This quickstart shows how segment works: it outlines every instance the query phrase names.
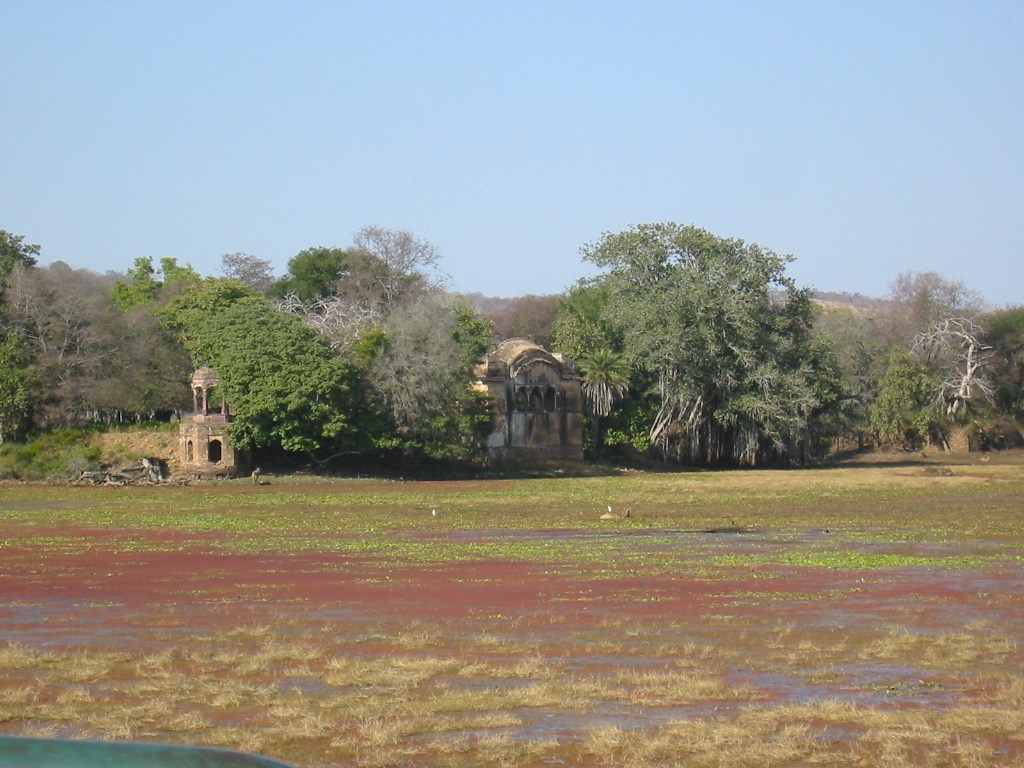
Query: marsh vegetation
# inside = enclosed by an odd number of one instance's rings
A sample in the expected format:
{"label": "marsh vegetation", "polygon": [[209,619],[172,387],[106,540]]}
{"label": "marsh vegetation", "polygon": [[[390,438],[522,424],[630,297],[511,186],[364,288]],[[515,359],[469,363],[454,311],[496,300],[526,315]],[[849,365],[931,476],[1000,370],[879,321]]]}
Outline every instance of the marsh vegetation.
{"label": "marsh vegetation", "polygon": [[[396,482],[272,477],[267,487],[240,480],[178,488],[75,488],[35,485],[0,486],[0,732],[14,734],[208,744],[262,753],[302,766],[496,765],[685,766],[979,766],[1024,764],[1024,456],[999,453],[991,462],[948,465],[890,460],[832,469],[761,472],[612,473],[603,477],[442,482]],[[629,519],[600,520],[607,506],[633,510]]]}

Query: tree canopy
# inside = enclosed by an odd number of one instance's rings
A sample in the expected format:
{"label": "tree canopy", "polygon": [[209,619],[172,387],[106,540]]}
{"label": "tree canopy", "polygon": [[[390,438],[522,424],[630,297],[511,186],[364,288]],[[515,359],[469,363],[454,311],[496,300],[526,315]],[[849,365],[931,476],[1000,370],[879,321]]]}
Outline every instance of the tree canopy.
{"label": "tree canopy", "polygon": [[316,247],[303,250],[289,260],[286,275],[269,287],[271,295],[281,298],[294,294],[302,303],[308,303],[335,295],[340,281],[349,273],[352,257],[349,251],[340,248],[326,247]]}
{"label": "tree canopy", "polygon": [[40,245],[25,243],[24,236],[15,235],[5,230],[0,230],[0,294],[1,294],[8,278],[16,267],[30,267],[36,265],[36,257],[40,252]]}
{"label": "tree canopy", "polygon": [[815,413],[829,403],[824,373],[810,345],[811,297],[783,274],[790,259],[741,240],[721,238],[696,227],[669,223],[641,225],[620,233],[608,234],[582,250],[585,258],[608,272],[598,280],[609,293],[602,320],[592,327],[608,326],[621,333],[624,354],[631,365],[656,377],[660,409],[649,427],[651,440],[665,455],[706,464],[726,460],[752,465],[804,453],[808,426]]}
{"label": "tree canopy", "polygon": [[234,281],[209,279],[171,301],[164,315],[170,325],[180,330],[186,346],[198,362],[216,369],[221,379],[221,392],[235,410],[230,439],[241,449],[278,446],[288,451],[315,453],[356,442],[357,436],[347,433],[355,409],[352,367],[334,353],[326,342],[297,317],[281,312],[267,299]]}
{"label": "tree canopy", "polygon": [[578,360],[596,456],[612,445],[684,462],[758,464],[804,460],[831,440],[911,445],[930,438],[943,445],[953,430],[969,430],[975,444],[1014,445],[1024,413],[1024,309],[1016,307],[982,313],[980,298],[961,283],[931,272],[900,274],[886,300],[834,294],[816,299],[784,274],[791,256],[672,222],[638,225],[581,248],[584,257],[602,270],[559,296],[490,300],[491,320],[445,289],[436,248],[403,230],[364,227],[347,247],[315,247],[296,253],[283,277],[274,283],[269,262],[241,252],[224,255],[221,278],[207,278],[173,258],[139,257],[123,275],[75,269],[66,264],[36,265],[40,247],[0,230],[0,442],[40,429],[168,418],[189,406],[188,377],[196,363],[214,366],[235,409],[234,437],[239,447],[274,447],[320,455],[355,449],[461,460],[479,455],[488,426],[488,405],[470,390],[473,365],[499,335],[524,335]]}
{"label": "tree canopy", "polygon": [[885,373],[879,385],[879,394],[870,417],[871,427],[882,444],[895,444],[910,448],[919,447],[927,438],[936,421],[937,416],[934,393],[936,384],[928,373],[927,367],[904,352],[896,352],[891,357]]}

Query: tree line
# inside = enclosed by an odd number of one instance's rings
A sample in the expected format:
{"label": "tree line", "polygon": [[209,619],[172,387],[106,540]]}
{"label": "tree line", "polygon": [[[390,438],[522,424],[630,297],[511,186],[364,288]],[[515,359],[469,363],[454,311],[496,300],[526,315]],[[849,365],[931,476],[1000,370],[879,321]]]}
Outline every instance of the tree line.
{"label": "tree line", "polygon": [[491,405],[471,386],[473,364],[501,337],[524,335],[575,358],[580,366],[589,421],[587,448],[592,457],[645,454],[680,463],[757,465],[811,462],[837,446],[949,444],[951,434],[966,433],[978,448],[1013,444],[1024,412],[1024,307],[990,310],[963,284],[931,272],[900,274],[885,300],[849,302],[816,298],[784,274],[791,257],[691,226],[660,222],[606,235],[582,248],[583,257],[601,269],[599,276],[581,281],[562,295],[500,302],[489,317],[446,287],[436,248],[407,232],[366,227],[346,247],[309,247],[289,260],[284,276],[275,277],[269,262],[244,253],[225,254],[219,276],[204,276],[174,259],[138,258],[128,272],[100,274],[63,264],[39,265],[40,247],[0,230],[0,443],[51,429],[169,419],[191,408],[188,376],[200,364],[216,369],[235,415],[231,438],[239,448],[303,453],[323,462],[340,455],[365,454],[471,461],[482,458]]}

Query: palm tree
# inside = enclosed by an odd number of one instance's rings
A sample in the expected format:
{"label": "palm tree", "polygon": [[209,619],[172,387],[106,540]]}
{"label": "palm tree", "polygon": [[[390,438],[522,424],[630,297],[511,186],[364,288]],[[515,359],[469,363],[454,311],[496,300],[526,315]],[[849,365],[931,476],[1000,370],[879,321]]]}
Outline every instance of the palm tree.
{"label": "palm tree", "polygon": [[625,394],[628,390],[630,371],[623,355],[606,348],[601,348],[579,359],[579,365],[584,378],[582,389],[587,410],[592,417],[593,443],[595,454],[599,453],[600,443],[600,419],[610,414],[615,400]]}

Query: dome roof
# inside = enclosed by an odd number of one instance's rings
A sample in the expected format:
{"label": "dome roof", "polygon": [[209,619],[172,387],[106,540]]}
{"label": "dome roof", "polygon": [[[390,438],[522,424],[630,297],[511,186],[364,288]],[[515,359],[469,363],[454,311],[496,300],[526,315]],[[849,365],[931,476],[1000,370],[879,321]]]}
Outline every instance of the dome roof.
{"label": "dome roof", "polygon": [[528,339],[522,338],[514,338],[503,341],[489,356],[498,359],[510,366],[538,360],[542,360],[556,366],[561,366],[560,361],[541,346]]}
{"label": "dome roof", "polygon": [[219,375],[211,368],[205,366],[197,369],[191,377],[192,385],[208,388],[217,387],[220,383]]}

